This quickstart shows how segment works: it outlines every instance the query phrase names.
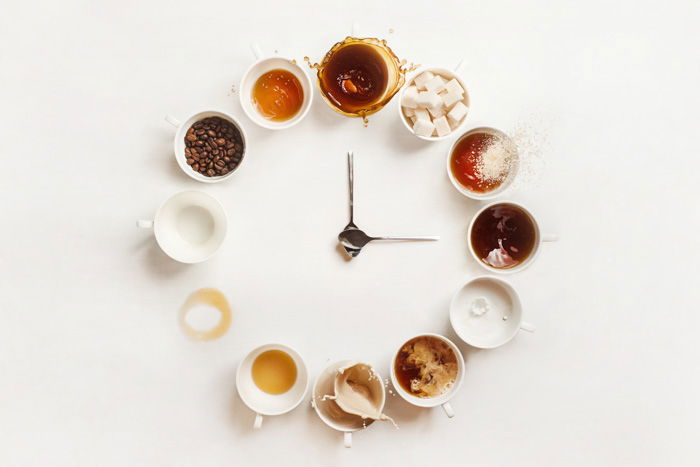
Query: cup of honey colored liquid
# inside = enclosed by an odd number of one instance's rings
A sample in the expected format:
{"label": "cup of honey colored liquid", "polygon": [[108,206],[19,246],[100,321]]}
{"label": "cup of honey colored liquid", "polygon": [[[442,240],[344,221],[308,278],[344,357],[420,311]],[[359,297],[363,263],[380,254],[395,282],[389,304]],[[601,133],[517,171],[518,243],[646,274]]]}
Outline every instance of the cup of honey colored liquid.
{"label": "cup of honey colored liquid", "polygon": [[309,375],[304,361],[297,351],[290,347],[280,344],[266,344],[255,349],[248,353],[238,367],[236,375],[236,382],[237,390],[243,402],[256,413],[254,424],[254,428],[258,429],[262,426],[263,416],[272,416],[284,414],[296,408],[304,398],[309,386]]}
{"label": "cup of honey colored liquid", "polygon": [[281,57],[264,55],[257,44],[252,44],[251,49],[256,61],[250,66],[243,76],[239,90],[240,102],[245,113],[255,123],[264,128],[275,130],[290,128],[303,119],[309,111],[313,97],[311,81],[308,75],[294,60]]}

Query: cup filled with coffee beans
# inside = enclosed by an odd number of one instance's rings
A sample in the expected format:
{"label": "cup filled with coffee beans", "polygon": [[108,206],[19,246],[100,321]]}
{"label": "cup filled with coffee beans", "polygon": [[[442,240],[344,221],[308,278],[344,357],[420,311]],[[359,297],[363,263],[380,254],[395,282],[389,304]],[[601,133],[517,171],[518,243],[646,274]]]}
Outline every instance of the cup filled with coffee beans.
{"label": "cup filled with coffee beans", "polygon": [[198,181],[208,183],[219,182],[231,176],[240,165],[247,149],[247,138],[242,127],[234,117],[222,111],[212,111],[199,112],[191,116],[182,123],[177,119],[171,116],[166,116],[166,120],[177,128],[174,143],[174,150],[176,161],[185,174]]}

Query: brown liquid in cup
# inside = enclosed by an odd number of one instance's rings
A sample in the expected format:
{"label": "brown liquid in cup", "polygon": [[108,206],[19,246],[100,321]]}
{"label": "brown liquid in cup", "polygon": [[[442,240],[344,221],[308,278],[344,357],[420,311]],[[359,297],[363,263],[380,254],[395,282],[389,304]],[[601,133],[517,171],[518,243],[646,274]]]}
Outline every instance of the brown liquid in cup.
{"label": "brown liquid in cup", "polygon": [[[406,72],[411,70],[404,68],[405,61],[400,61],[387,45],[386,41],[372,38],[360,38],[348,37],[341,42],[335,44],[326,54],[322,62],[310,66],[317,69],[318,84],[323,98],[336,111],[347,116],[363,118],[366,123],[366,116],[381,110],[404,84]],[[310,63],[310,59],[305,57],[306,61]]]}
{"label": "brown liquid in cup", "polygon": [[472,228],[470,241],[474,252],[484,263],[492,267],[503,269],[512,268],[525,261],[532,253],[535,247],[536,237],[536,228],[532,219],[528,213],[519,207],[509,203],[499,203],[483,211],[475,220]]}
{"label": "brown liquid in cup", "polygon": [[369,45],[361,43],[355,43],[339,49],[330,59],[326,65],[319,73],[319,78],[326,95],[338,109],[351,113],[371,106],[380,100],[386,89],[388,78],[388,70],[383,58],[375,48]]}

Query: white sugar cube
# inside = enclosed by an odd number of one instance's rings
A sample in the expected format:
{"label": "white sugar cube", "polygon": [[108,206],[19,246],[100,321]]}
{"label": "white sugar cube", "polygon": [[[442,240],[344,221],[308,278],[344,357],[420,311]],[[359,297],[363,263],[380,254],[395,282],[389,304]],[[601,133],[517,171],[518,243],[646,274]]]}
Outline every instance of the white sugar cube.
{"label": "white sugar cube", "polygon": [[416,77],[414,81],[416,86],[419,90],[423,90],[425,89],[425,85],[426,83],[434,78],[434,74],[433,73],[429,71],[425,71]]}
{"label": "white sugar cube", "polygon": [[456,103],[462,100],[462,93],[457,92],[453,89],[439,96],[443,102],[446,107],[450,107]]}
{"label": "white sugar cube", "polygon": [[435,75],[432,79],[426,82],[425,85],[426,90],[438,93],[444,89],[445,89],[445,81],[440,75]]}
{"label": "white sugar cube", "polygon": [[413,130],[416,135],[423,136],[427,137],[432,135],[434,129],[434,125],[429,121],[418,119],[413,126]]}
{"label": "white sugar cube", "polygon": [[414,109],[414,114],[417,120],[422,120],[430,122],[431,120],[430,116],[427,110],[425,109],[419,108]]}
{"label": "white sugar cube", "polygon": [[452,131],[446,117],[442,116],[433,120],[433,122],[438,136],[443,136],[447,135]]}
{"label": "white sugar cube", "polygon": [[431,107],[427,109],[430,114],[433,118],[438,118],[444,115],[445,115],[445,108],[441,105],[436,107]]}
{"label": "white sugar cube", "polygon": [[444,84],[445,89],[449,92],[453,92],[460,95],[464,94],[464,90],[457,80],[454,78]]}
{"label": "white sugar cube", "polygon": [[456,103],[452,109],[448,112],[447,117],[453,122],[457,124],[464,118],[468,111],[468,107],[461,101]]}
{"label": "white sugar cube", "polygon": [[437,107],[441,105],[441,100],[440,96],[436,93],[431,91],[420,91],[417,98],[416,102],[418,107],[422,108],[426,108]]}
{"label": "white sugar cube", "polygon": [[417,107],[416,102],[418,95],[418,91],[416,86],[409,86],[404,92],[401,101],[401,106],[409,108],[413,108]]}
{"label": "white sugar cube", "polygon": [[407,117],[410,117],[414,115],[414,109],[409,107],[403,107],[402,110],[403,114]]}

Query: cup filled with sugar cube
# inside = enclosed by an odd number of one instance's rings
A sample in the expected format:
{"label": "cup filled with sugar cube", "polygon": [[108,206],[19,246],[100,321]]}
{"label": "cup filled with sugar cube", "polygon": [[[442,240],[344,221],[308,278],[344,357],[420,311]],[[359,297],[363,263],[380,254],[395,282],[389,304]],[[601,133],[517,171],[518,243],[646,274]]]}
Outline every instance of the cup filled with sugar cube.
{"label": "cup filled with sugar cube", "polygon": [[418,138],[429,141],[436,141],[443,140],[459,130],[464,124],[469,108],[469,96],[463,81],[454,71],[442,68],[420,68],[411,78],[407,80],[407,84],[401,91],[399,95],[400,102],[399,111],[401,120],[406,128]]}

